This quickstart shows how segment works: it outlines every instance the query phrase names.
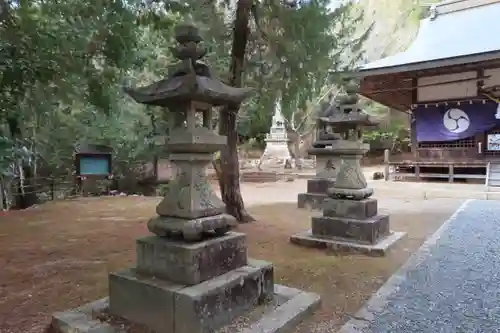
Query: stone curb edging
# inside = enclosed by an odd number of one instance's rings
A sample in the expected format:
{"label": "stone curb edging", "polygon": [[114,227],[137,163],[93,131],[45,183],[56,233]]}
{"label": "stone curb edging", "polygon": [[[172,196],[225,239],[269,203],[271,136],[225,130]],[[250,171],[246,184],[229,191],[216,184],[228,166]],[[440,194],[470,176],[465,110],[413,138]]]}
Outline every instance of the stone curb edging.
{"label": "stone curb edging", "polygon": [[289,297],[289,300],[275,309],[263,315],[258,321],[254,323],[248,328],[238,333],[284,333],[294,327],[320,306],[320,297],[318,294],[302,291],[297,289],[275,284],[274,289],[276,295],[280,295],[284,297]]}
{"label": "stone curb edging", "polygon": [[406,273],[416,267],[429,255],[431,248],[439,239],[461,212],[464,211],[470,202],[474,201],[474,199],[470,199],[465,201],[439,229],[429,238],[423,244],[406,262],[403,266],[399,268],[397,272],[392,275],[387,281],[370,299],[355,315],[351,316],[351,318],[337,333],[366,333],[367,326],[375,320],[375,313],[382,311],[388,301],[389,295],[398,290],[400,285],[406,278]]}

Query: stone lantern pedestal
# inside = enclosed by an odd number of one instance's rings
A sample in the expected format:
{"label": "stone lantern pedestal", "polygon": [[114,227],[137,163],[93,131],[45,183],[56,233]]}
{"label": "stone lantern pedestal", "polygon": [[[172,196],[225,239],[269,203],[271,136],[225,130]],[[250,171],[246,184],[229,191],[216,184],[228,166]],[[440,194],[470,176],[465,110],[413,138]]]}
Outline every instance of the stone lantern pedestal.
{"label": "stone lantern pedestal", "polygon": [[250,90],[227,86],[211,76],[207,66],[198,61],[206,52],[199,44],[201,39],[192,25],[180,25],[176,31],[176,38],[180,45],[171,51],[181,62],[178,70],[168,78],[146,87],[126,90],[139,103],[164,107],[175,115],[175,123],[166,144],[170,160],[178,170],[175,178],[169,185],[168,190],[156,209],[157,215],[148,221],[148,229],[154,234],[136,240],[137,261],[135,266],[109,275],[109,297],[86,305],[80,308],[54,314],[51,326],[56,333],[81,332],[123,333],[122,327],[113,325],[114,320],[100,321],[96,319],[105,314],[131,325],[139,325],[144,332],[170,333],[213,333],[229,325],[228,331],[239,332],[230,327],[234,321],[259,305],[265,307],[263,315],[252,320],[247,332],[275,331],[301,319],[319,304],[318,295],[274,284],[272,263],[248,259],[245,233],[229,232],[237,221],[225,212],[224,204],[214,193],[206,179],[205,168],[214,153],[227,143],[226,139],[211,130],[211,111],[213,106],[241,103]]}

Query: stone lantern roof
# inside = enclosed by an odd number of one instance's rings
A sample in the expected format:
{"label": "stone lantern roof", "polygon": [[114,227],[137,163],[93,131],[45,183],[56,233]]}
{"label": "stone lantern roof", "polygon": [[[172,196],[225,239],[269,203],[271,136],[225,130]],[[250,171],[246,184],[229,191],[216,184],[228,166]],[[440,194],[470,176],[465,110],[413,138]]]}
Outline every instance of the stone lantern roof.
{"label": "stone lantern roof", "polygon": [[358,85],[353,80],[345,86],[345,93],[337,96],[331,106],[327,109],[317,118],[320,123],[331,125],[351,125],[374,126],[378,124],[378,120],[377,119],[362,111],[359,105]]}
{"label": "stone lantern roof", "polygon": [[136,88],[126,88],[125,92],[131,96],[136,102],[149,105],[161,106],[166,107],[180,102],[195,101],[201,102],[216,106],[241,103],[251,92],[251,88],[237,88],[229,86],[225,84],[211,74],[209,67],[198,60],[206,55],[206,49],[199,44],[203,40],[199,34],[199,29],[189,23],[176,26],[175,33],[175,39],[180,45],[170,49],[175,58],[181,61],[174,72],[166,78],[148,86]]}

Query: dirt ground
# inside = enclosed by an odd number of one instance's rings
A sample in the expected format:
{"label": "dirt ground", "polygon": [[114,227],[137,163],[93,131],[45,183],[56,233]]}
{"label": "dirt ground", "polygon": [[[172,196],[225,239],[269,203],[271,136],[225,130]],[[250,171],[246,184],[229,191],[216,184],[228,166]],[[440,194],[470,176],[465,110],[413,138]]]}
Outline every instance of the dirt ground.
{"label": "dirt ground", "polygon": [[[0,315],[0,333],[28,333],[43,332],[50,319],[51,313],[79,306],[87,302],[103,297],[107,294],[107,273],[133,265],[135,258],[135,238],[148,233],[145,222],[153,214],[158,198],[130,197],[89,198],[50,203],[23,211],[10,212],[0,216]],[[418,204],[411,204],[416,209],[408,210],[392,199],[384,205],[399,208],[391,212],[392,229],[408,232],[408,237],[403,241],[385,258],[375,258],[360,256],[332,256],[320,250],[300,248],[289,243],[289,235],[309,228],[311,212],[296,209],[295,203],[286,203],[263,205],[249,208],[259,222],[239,226],[237,230],[247,233],[250,257],[274,262],[276,283],[292,286],[319,293],[323,297],[322,306],[313,317],[298,328],[300,332],[332,332],[348,319],[348,315],[357,311],[362,305],[387,279],[460,204],[460,200],[456,200],[435,211],[419,209]]]}

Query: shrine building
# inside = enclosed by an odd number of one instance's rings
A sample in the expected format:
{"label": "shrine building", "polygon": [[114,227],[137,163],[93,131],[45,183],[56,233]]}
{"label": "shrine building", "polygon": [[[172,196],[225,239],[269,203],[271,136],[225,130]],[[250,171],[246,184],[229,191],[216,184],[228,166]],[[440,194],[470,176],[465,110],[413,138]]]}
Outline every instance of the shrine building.
{"label": "shrine building", "polygon": [[500,185],[500,40],[496,33],[500,32],[500,0],[447,0],[435,5],[430,9],[429,16],[421,21],[418,34],[406,51],[367,64],[360,68],[360,94],[383,105],[409,114],[411,118],[411,154],[390,159],[391,179],[448,179],[451,183],[455,180],[475,180],[490,186]]}

